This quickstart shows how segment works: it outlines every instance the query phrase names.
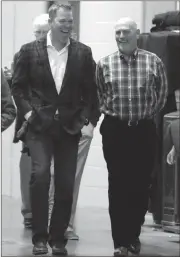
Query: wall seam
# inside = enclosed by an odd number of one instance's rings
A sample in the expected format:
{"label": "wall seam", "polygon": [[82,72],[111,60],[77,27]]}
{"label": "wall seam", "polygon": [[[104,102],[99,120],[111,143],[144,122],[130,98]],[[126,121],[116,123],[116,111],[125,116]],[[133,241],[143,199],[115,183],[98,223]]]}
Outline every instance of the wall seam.
{"label": "wall seam", "polygon": [[146,18],[145,20],[146,14],[146,1],[142,1],[142,33],[143,33],[147,32],[145,31],[146,27]]}

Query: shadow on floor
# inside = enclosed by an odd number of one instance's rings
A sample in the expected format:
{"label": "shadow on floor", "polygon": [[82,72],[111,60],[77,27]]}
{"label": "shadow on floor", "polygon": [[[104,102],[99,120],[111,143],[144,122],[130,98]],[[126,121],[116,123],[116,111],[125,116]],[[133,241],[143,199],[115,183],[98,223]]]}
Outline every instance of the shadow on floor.
{"label": "shadow on floor", "polygon": [[[80,256],[112,256],[113,250],[113,244],[112,242],[109,217],[107,209],[97,208],[78,208],[76,218],[76,231],[81,239],[78,242],[74,241],[69,241],[67,247],[69,255]],[[2,256],[32,256],[31,231],[24,229],[22,222],[23,221],[20,211],[21,201],[9,197],[3,196],[2,199]],[[141,256],[179,256],[180,249],[179,248],[179,235],[171,233],[167,233],[157,229],[154,231],[151,214],[147,214],[145,224],[142,228],[141,238],[142,246]],[[51,250],[50,254],[47,256],[51,256]]]}

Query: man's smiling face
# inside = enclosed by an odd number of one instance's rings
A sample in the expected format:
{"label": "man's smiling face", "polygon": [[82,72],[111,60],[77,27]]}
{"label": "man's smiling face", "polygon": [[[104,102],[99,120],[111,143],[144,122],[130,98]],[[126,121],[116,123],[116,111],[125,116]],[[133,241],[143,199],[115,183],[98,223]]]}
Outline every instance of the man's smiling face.
{"label": "man's smiling face", "polygon": [[63,8],[61,8],[57,10],[56,15],[54,18],[49,20],[49,22],[51,29],[52,33],[56,36],[57,39],[63,43],[67,43],[69,37],[70,37],[73,27],[73,17],[72,12],[73,11],[69,10]]}
{"label": "man's smiling face", "polygon": [[133,23],[127,19],[128,20],[123,20],[123,19],[119,21],[115,28],[115,36],[118,47],[121,53],[126,54],[124,55],[129,55],[134,51],[137,46],[137,39],[139,35],[139,31]]}

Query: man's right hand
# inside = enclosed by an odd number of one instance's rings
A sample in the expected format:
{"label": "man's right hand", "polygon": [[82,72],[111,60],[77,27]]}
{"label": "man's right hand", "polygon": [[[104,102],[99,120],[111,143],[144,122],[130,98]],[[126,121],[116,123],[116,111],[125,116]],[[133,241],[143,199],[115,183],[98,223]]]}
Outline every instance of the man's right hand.
{"label": "man's right hand", "polygon": [[84,125],[82,129],[81,130],[82,135],[86,135],[88,137],[92,138],[93,137],[94,127],[90,121],[88,125]]}
{"label": "man's right hand", "polygon": [[17,135],[16,136],[18,140],[20,140],[24,141],[24,137],[27,131],[28,123],[27,121],[24,121],[21,127],[17,132]]}
{"label": "man's right hand", "polygon": [[175,163],[176,155],[175,147],[173,146],[170,152],[168,153],[167,158],[167,162],[169,165],[173,165]]}
{"label": "man's right hand", "polygon": [[28,120],[32,113],[32,111],[29,111],[29,112],[24,115],[26,116],[24,116],[27,121],[28,121]]}

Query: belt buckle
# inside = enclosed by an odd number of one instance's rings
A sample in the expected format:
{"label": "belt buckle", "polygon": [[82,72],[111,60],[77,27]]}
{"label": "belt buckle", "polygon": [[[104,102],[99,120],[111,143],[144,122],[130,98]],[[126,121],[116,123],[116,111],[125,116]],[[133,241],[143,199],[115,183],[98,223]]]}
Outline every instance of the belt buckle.
{"label": "belt buckle", "polygon": [[128,124],[129,127],[136,126],[138,125],[138,121],[134,121],[130,120],[129,119]]}

